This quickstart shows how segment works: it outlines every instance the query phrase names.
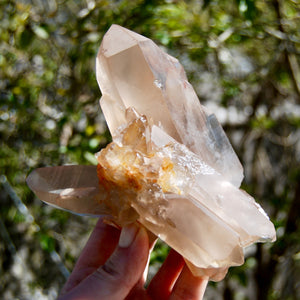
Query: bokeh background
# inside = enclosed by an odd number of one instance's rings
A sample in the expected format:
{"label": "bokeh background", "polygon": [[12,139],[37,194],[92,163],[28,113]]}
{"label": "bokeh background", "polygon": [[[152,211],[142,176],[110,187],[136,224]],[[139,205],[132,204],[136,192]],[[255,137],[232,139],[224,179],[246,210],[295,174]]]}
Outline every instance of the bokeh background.
{"label": "bokeh background", "polygon": [[[229,137],[245,169],[245,179],[242,187],[256,198],[265,209],[276,226],[277,242],[273,244],[258,244],[245,249],[246,260],[243,266],[230,269],[228,276],[221,283],[210,283],[204,299],[300,299],[300,230],[299,226],[300,198],[300,7],[298,0],[205,0],[201,1],[143,0],[98,1],[36,0],[26,1],[0,0],[0,238],[0,299],[55,299],[73,266],[96,220],[92,218],[80,217],[49,207],[38,200],[25,184],[26,175],[36,167],[70,164],[94,164],[94,154],[107,144],[111,139],[98,103],[100,95],[95,76],[95,57],[103,35],[113,23],[122,25],[152,39],[182,63],[202,103],[214,111]],[[153,274],[169,250],[165,244],[159,243],[152,256],[150,269]]]}

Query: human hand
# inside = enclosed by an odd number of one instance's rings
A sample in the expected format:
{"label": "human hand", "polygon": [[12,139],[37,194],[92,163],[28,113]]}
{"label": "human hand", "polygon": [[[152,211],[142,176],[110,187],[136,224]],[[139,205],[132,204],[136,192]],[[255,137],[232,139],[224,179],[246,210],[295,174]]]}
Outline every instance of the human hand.
{"label": "human hand", "polygon": [[105,300],[120,300],[124,299],[131,300],[148,300],[155,299],[163,300],[168,299],[172,300],[185,299],[202,299],[207,284],[207,280],[199,277],[194,277],[186,265],[181,255],[172,250],[159,270],[150,283],[147,288],[144,288],[145,280],[143,274],[147,266],[150,248],[148,235],[145,229],[134,224],[123,228],[122,231],[103,223],[103,220],[100,218],[78,260],[70,277],[62,290],[59,300],[73,300],[77,299],[94,300],[98,299]]}

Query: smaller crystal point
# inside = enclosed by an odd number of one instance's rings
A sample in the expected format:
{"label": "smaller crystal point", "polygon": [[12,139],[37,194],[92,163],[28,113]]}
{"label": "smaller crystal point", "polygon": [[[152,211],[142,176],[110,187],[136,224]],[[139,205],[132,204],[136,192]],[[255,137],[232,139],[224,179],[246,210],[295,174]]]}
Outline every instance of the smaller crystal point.
{"label": "smaller crystal point", "polygon": [[29,187],[38,197],[49,205],[67,210],[78,214],[99,215],[109,215],[111,213],[107,206],[103,206],[101,198],[102,196],[99,192],[99,185],[96,168],[95,166],[84,166],[71,165],[67,166],[47,167],[37,169],[30,173],[26,180]]}

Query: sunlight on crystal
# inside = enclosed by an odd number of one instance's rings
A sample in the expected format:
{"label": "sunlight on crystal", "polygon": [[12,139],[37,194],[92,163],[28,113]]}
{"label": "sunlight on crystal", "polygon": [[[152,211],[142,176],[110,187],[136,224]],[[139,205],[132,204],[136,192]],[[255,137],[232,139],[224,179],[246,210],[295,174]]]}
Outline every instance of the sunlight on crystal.
{"label": "sunlight on crystal", "polygon": [[[107,222],[122,226],[137,221],[183,256],[192,273],[197,276],[204,276],[216,281],[222,280],[226,274],[229,267],[240,265],[244,262],[243,248],[259,241],[274,241],[276,237],[274,227],[266,214],[250,195],[239,189],[243,176],[243,169],[226,135],[214,114],[201,104],[193,88],[188,82],[184,71],[178,60],[164,52],[149,39],[114,24],[103,38],[96,61],[96,75],[102,94],[100,104],[113,138],[112,142],[96,154],[98,166],[68,166],[38,169],[32,172],[27,180],[29,187],[46,203],[80,214],[93,215],[105,215]],[[225,113],[232,115],[238,113],[233,107]]]}
{"label": "sunlight on crystal", "polygon": [[64,189],[52,190],[51,193],[58,194],[62,196],[65,196],[74,192],[74,188],[68,188]]}

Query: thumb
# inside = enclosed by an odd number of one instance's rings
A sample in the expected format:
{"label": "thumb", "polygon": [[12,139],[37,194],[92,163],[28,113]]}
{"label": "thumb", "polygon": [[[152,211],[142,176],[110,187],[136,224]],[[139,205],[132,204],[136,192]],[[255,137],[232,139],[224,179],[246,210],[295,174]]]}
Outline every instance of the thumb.
{"label": "thumb", "polygon": [[115,300],[124,299],[139,280],[141,278],[147,262],[149,251],[149,243],[147,233],[143,227],[139,228],[134,223],[122,229],[118,245],[114,252],[104,265],[98,269],[83,281],[69,294],[71,299],[97,299],[106,300],[104,299]]}

